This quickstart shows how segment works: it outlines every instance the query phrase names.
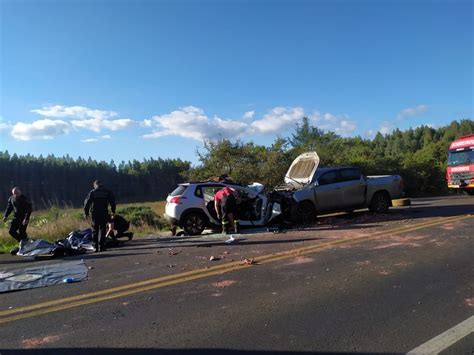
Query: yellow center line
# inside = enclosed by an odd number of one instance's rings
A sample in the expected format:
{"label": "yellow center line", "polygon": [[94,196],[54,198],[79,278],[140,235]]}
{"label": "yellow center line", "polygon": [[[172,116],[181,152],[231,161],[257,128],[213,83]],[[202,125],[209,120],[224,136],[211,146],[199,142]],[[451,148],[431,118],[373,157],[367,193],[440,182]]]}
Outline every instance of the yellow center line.
{"label": "yellow center line", "polygon": [[[249,267],[251,266],[240,261],[225,263],[224,264],[161,277],[130,284],[97,291],[85,294],[60,299],[0,312],[0,324],[12,321],[40,315],[89,304],[121,297],[167,286],[225,273]],[[472,217],[472,215],[463,215],[453,217],[441,218],[434,221],[423,222],[412,226],[395,228],[387,230],[383,230],[373,234],[351,238],[346,238],[281,252],[255,258],[256,264],[264,264],[294,257],[300,255],[307,254],[343,245],[354,244],[376,239],[386,236],[399,234],[447,223],[458,221]]]}

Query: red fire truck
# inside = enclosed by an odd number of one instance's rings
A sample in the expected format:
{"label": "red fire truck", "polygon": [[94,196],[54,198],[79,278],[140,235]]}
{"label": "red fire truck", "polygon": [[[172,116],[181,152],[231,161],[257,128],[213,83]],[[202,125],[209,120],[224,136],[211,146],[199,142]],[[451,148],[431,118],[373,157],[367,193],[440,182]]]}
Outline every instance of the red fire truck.
{"label": "red fire truck", "polygon": [[450,144],[448,156],[448,165],[446,173],[446,177],[448,188],[464,190],[466,192],[470,195],[474,195],[474,133],[466,136],[461,137]]}

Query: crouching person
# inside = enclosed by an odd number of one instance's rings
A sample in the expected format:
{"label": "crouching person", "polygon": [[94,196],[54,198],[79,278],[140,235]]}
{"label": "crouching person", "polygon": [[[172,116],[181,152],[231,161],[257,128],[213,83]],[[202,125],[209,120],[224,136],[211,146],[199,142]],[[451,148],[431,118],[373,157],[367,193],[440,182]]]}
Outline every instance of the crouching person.
{"label": "crouching person", "polygon": [[22,194],[21,190],[17,187],[12,188],[12,195],[8,200],[7,207],[4,214],[3,222],[6,222],[9,215],[13,212],[13,218],[10,225],[9,233],[13,238],[19,242],[19,247],[12,249],[11,254],[15,255],[28,240],[27,232],[26,232],[32,210],[32,205],[27,196]]}
{"label": "crouching person", "polygon": [[112,214],[109,220],[107,227],[107,232],[106,236],[111,238],[115,240],[122,237],[127,237],[130,241],[133,237],[133,232],[127,232],[130,226],[130,222],[121,216],[117,214]]}

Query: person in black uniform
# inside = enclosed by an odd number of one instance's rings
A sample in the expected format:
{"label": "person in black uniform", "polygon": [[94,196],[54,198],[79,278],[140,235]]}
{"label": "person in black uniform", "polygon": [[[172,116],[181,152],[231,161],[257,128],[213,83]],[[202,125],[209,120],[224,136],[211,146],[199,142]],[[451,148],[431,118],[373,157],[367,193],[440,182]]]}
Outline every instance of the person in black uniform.
{"label": "person in black uniform", "polygon": [[88,218],[91,210],[91,225],[93,232],[93,237],[95,244],[96,252],[105,251],[106,226],[108,222],[109,216],[108,206],[110,205],[112,214],[115,214],[116,208],[115,198],[112,192],[104,187],[100,180],[95,180],[93,184],[94,189],[89,192],[84,203],[84,209],[85,217]]}
{"label": "person in black uniform", "polygon": [[10,224],[9,233],[10,235],[19,242],[19,248],[12,249],[11,253],[14,254],[21,248],[28,238],[26,231],[29,221],[30,216],[32,211],[32,205],[27,196],[22,194],[21,190],[17,187],[12,188],[12,196],[8,200],[7,207],[4,214],[3,222],[6,222],[9,215],[13,210],[14,216]]}

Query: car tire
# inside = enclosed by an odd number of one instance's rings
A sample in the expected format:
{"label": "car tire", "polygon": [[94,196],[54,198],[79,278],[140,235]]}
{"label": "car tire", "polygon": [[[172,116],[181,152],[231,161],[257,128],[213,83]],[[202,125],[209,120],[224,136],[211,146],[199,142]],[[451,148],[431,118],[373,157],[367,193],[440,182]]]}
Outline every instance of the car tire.
{"label": "car tire", "polygon": [[291,211],[291,219],[293,223],[300,224],[307,224],[314,223],[316,219],[316,210],[314,206],[311,202],[307,201],[302,201],[292,206]]}
{"label": "car tire", "polygon": [[190,212],[183,217],[181,225],[187,235],[198,235],[202,233],[206,226],[206,219],[203,215],[203,214],[196,212]]}
{"label": "car tire", "polygon": [[378,191],[372,198],[369,208],[370,211],[376,213],[386,213],[391,205],[391,201],[390,197],[387,192],[382,191]]}

